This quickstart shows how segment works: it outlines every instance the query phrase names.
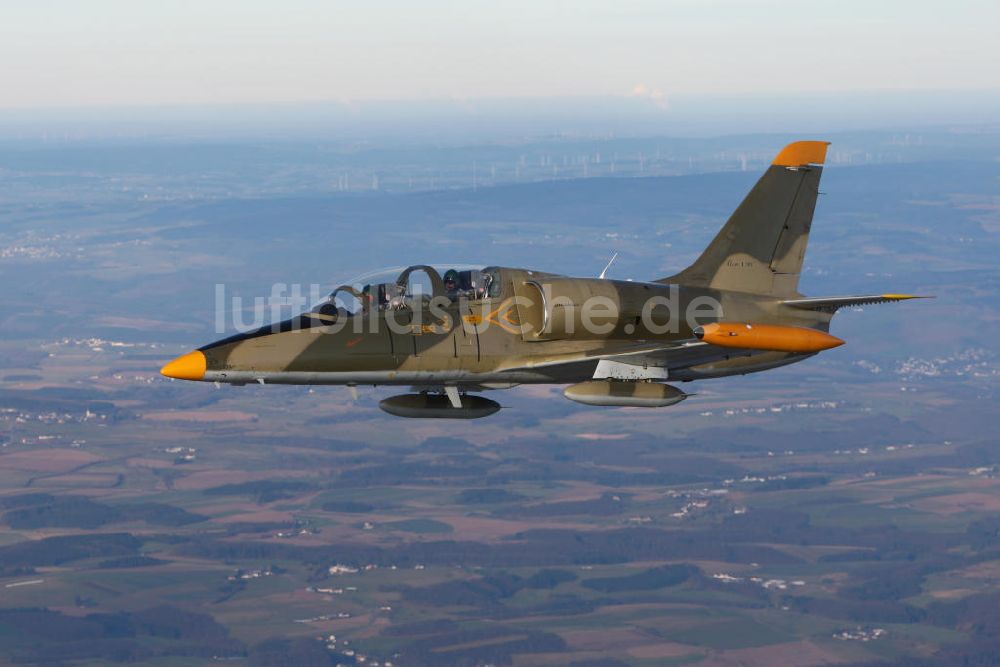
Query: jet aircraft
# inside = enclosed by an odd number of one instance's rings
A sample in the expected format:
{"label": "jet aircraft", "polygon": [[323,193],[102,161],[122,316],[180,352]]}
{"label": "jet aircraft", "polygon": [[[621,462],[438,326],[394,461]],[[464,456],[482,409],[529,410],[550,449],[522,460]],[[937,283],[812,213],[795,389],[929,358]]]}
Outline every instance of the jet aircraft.
{"label": "jet aircraft", "polygon": [[495,413],[501,405],[479,393],[526,384],[565,384],[564,397],[587,405],[661,407],[679,403],[689,395],[670,384],[764,371],[800,361],[845,342],[829,333],[831,320],[839,308],[919,298],[904,294],[810,297],[799,294],[798,287],[828,142],[802,141],[786,145],[698,259],[679,274],[646,282],[571,277],[535,270],[497,266],[445,269],[415,264],[386,282],[340,286],[318,306],[297,317],[212,342],[166,364],[160,372],[169,378],[233,384],[347,385],[390,385],[411,387],[410,392],[384,399],[379,407],[395,416],[422,418],[479,418]]}

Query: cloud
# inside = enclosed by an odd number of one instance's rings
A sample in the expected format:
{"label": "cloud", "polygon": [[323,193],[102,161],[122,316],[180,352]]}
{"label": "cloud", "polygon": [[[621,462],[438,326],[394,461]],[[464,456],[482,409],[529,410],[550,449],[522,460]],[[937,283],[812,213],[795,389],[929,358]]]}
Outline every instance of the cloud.
{"label": "cloud", "polygon": [[638,83],[633,87],[629,97],[632,97],[647,100],[660,109],[666,111],[670,109],[670,104],[666,95],[661,89],[649,86],[643,83]]}

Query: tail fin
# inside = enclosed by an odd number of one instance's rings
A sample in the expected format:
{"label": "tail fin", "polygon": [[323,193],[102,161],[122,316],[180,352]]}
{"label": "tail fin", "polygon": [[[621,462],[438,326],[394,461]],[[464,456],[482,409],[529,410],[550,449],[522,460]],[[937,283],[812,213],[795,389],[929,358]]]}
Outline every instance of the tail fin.
{"label": "tail fin", "polygon": [[778,296],[795,296],[817,197],[819,182],[829,142],[802,141],[789,144],[780,153],[696,262],[680,273],[659,281]]}

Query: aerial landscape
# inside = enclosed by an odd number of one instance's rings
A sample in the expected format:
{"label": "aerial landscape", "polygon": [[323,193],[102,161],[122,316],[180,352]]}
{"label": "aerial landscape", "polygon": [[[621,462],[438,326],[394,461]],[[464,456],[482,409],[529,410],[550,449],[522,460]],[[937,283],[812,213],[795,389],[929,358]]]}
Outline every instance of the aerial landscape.
{"label": "aerial landscape", "polygon": [[[655,665],[917,667],[1000,665],[1000,348],[1000,97],[990,91],[955,94],[949,107],[933,93],[872,94],[868,108],[809,92],[790,99],[677,97],[668,108],[661,93],[643,86],[627,94],[538,103],[522,97],[399,103],[308,102],[274,108],[166,107],[150,113],[67,109],[35,116],[22,104],[0,104],[0,446],[0,665],[281,665],[646,667]],[[796,364],[763,373],[675,383],[689,398],[668,408],[594,407],[567,401],[558,383],[482,392],[501,405],[498,413],[474,421],[396,419],[378,407],[400,387],[193,383],[160,375],[164,364],[212,340],[295,316],[355,277],[417,264],[522,267],[587,278],[641,281],[677,274],[696,259],[784,145],[801,140],[830,141],[799,289],[806,296],[905,293],[934,298],[840,309],[829,332],[847,343]],[[828,107],[804,121],[799,112]]]}
{"label": "aerial landscape", "polygon": [[[203,149],[218,164],[208,177],[193,163],[189,181],[165,172],[157,153],[190,154],[170,146],[11,147],[4,159],[3,282],[10,287],[1,343],[3,653],[20,662],[247,659],[254,664],[281,664],[283,652],[294,651],[297,664],[383,664],[789,664],[915,662],[945,653],[995,656],[999,500],[995,443],[997,292],[997,131],[927,131],[834,136],[829,166],[802,283],[804,294],[857,293],[889,287],[934,295],[934,301],[843,311],[831,330],[851,343],[800,364],[759,375],[683,385],[695,397],[665,410],[586,408],[563,400],[557,387],[521,387],[502,393],[500,415],[470,423],[394,421],[376,408],[386,389],[313,387],[191,385],[159,376],[159,366],[214,333],[216,283],[243,299],[268,298],[271,282],[337,284],[373,265],[402,265],[413,255],[530,264],[581,276],[599,273],[610,247],[623,255],[612,269],[624,277],[668,274],[699,252],[780,142],[770,135],[732,140],[741,158],[652,138],[620,162],[660,151],[663,175],[576,177],[421,190],[341,192],[335,180],[300,194],[218,195],[228,182],[244,189],[281,146],[227,144]],[[366,162],[374,157],[329,146],[329,162]],[[553,142],[520,151],[580,154],[580,145]],[[284,165],[259,178],[261,192],[279,188]],[[616,151],[596,140],[589,153]]]}

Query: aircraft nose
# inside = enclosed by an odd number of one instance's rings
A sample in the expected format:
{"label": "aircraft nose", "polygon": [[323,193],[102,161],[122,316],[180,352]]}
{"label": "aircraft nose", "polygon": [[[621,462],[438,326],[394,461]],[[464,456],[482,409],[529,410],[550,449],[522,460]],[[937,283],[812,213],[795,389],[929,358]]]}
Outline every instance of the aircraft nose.
{"label": "aircraft nose", "polygon": [[165,377],[188,380],[203,380],[207,365],[205,355],[200,351],[193,351],[175,359],[163,367],[159,372]]}

